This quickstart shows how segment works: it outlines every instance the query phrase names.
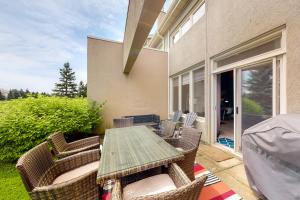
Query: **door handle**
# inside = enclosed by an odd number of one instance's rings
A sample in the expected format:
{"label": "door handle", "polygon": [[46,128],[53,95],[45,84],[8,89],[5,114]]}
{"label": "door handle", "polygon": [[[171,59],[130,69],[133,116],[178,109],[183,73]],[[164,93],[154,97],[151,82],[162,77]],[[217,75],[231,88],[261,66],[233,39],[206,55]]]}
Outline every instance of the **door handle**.
{"label": "door handle", "polygon": [[240,108],[236,107],[236,114],[239,114],[239,109]]}

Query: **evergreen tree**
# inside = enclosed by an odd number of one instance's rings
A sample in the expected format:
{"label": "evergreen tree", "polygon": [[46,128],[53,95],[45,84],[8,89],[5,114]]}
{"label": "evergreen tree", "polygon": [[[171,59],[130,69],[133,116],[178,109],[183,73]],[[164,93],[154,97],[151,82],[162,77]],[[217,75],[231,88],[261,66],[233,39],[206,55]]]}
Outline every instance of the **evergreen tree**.
{"label": "evergreen tree", "polygon": [[69,97],[71,98],[76,96],[77,92],[77,85],[75,82],[76,78],[75,77],[75,72],[73,72],[72,68],[71,68],[69,63],[65,63],[63,68],[61,68],[59,73],[60,73],[59,83],[55,83],[55,88],[53,91],[55,95],[60,96],[64,96]]}
{"label": "evergreen tree", "polygon": [[83,81],[80,81],[78,87],[78,96],[81,97],[87,97],[87,84],[84,84]]}
{"label": "evergreen tree", "polygon": [[8,100],[13,99],[17,99],[21,97],[20,92],[19,90],[15,89],[10,89],[7,97]]}
{"label": "evergreen tree", "polygon": [[1,91],[0,92],[0,101],[6,100],[5,96],[3,95]]}
{"label": "evergreen tree", "polygon": [[268,67],[262,67],[257,70],[251,70],[247,79],[244,86],[247,88],[248,93],[246,96],[251,99],[255,101],[257,103],[261,105],[264,110],[264,114],[268,115],[272,115],[272,68]]}

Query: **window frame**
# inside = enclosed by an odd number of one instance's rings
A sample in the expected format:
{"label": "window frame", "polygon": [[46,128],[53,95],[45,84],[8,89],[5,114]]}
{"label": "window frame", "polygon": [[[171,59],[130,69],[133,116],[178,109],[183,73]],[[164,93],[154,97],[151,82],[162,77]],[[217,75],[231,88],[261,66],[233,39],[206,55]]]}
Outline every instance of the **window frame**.
{"label": "window frame", "polygon": [[[193,26],[193,25],[201,19],[206,13],[206,7],[204,7],[204,13],[200,18],[195,21],[194,20],[194,15],[203,5],[206,6],[205,4],[205,0],[204,0],[201,2],[192,9],[191,10],[186,16],[180,23],[176,29],[172,32],[171,37],[172,44],[174,44],[178,42],[182,36],[188,32]],[[183,31],[183,26],[188,22],[190,23],[190,27],[184,32]],[[177,40],[175,42],[175,37],[177,34],[178,32],[179,34],[179,36]]]}
{"label": "window frame", "polygon": [[[182,110],[182,88],[183,76],[187,75],[188,73],[189,77],[189,112],[194,112],[194,76],[193,78],[194,71],[198,70],[199,69],[203,69],[204,75],[204,93],[203,95],[205,96],[205,89],[206,91],[205,84],[205,66],[204,64],[194,68],[181,72],[173,76],[171,76],[169,77],[170,85],[170,99],[169,103],[170,113],[168,114],[171,114],[179,110]],[[178,78],[178,102],[178,106],[177,110],[174,110],[173,107],[174,100],[173,97],[173,80],[175,79]],[[197,118],[201,119],[205,119],[205,108],[204,112],[204,116],[198,116]],[[205,97],[204,99],[204,106],[206,106],[205,101]],[[182,115],[185,116],[185,114]]]}

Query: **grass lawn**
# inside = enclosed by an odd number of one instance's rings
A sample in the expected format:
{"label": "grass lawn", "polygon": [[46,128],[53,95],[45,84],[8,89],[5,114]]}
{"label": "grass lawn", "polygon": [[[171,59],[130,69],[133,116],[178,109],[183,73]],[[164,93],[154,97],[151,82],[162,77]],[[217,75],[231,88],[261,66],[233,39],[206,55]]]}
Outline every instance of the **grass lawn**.
{"label": "grass lawn", "polygon": [[29,197],[24,187],[21,179],[17,171],[16,172],[15,164],[5,163],[1,163],[0,161],[0,199],[7,200],[25,200],[29,199]]}

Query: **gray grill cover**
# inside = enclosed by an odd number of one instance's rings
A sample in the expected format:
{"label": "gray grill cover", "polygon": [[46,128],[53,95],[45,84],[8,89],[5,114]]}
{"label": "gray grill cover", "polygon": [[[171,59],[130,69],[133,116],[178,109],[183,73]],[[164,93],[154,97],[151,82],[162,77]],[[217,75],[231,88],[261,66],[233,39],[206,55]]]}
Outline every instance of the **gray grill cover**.
{"label": "gray grill cover", "polygon": [[262,195],[271,200],[300,200],[300,114],[289,114],[287,115],[281,115],[262,122],[244,131],[242,138],[242,146],[243,158],[248,181],[252,189],[256,191],[260,195]]}

